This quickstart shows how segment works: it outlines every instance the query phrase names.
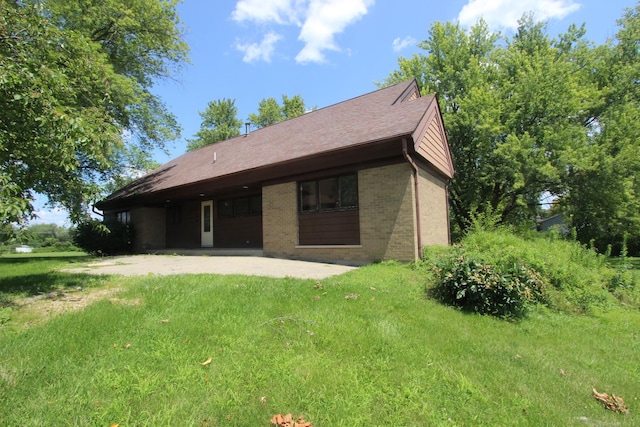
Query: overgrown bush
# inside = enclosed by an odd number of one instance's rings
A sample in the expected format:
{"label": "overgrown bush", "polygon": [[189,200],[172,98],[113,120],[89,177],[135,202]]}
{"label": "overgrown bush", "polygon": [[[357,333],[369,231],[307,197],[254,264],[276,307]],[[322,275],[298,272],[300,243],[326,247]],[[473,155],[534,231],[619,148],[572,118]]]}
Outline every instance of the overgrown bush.
{"label": "overgrown bush", "polygon": [[437,284],[432,290],[432,295],[444,303],[468,311],[508,318],[518,318],[524,316],[530,304],[544,301],[543,279],[533,270],[523,265],[515,263],[501,264],[493,264],[474,255],[465,253],[462,248],[458,248],[445,256],[440,258],[435,266]]}
{"label": "overgrown bush", "polygon": [[131,252],[134,233],[133,227],[128,224],[123,224],[115,220],[107,222],[103,222],[95,220],[88,220],[79,224],[74,232],[73,238],[75,245],[87,252],[96,255],[111,255]]}
{"label": "overgrown bush", "polygon": [[616,299],[640,307],[635,275],[610,268],[607,264],[607,258],[573,241],[567,241],[554,234],[525,233],[518,236],[508,229],[494,228],[489,230],[477,227],[467,234],[458,245],[444,252],[440,249],[426,251],[425,260],[431,268],[435,284],[431,286],[430,292],[443,302],[470,311],[508,317],[521,317],[532,304],[542,303],[557,311],[576,313],[588,313],[598,309],[606,309],[617,303]]}

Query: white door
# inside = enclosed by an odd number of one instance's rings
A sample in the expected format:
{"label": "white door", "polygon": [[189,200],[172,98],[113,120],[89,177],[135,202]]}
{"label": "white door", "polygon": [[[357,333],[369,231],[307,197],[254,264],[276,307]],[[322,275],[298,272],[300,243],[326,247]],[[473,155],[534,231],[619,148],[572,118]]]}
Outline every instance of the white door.
{"label": "white door", "polygon": [[201,247],[213,247],[213,201],[205,201],[201,203]]}

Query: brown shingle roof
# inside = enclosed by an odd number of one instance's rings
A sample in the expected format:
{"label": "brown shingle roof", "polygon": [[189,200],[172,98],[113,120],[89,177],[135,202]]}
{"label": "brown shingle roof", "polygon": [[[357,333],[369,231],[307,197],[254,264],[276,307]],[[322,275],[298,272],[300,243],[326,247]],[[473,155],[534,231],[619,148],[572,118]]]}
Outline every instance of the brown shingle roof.
{"label": "brown shingle roof", "polygon": [[[417,98],[418,88],[415,80],[388,87],[257,130],[247,135],[243,135],[184,154],[172,160],[139,180],[109,196],[105,201],[110,201],[137,195],[150,193],[210,180],[236,173],[261,168],[373,142],[412,135],[431,104],[436,98],[432,95]],[[154,179],[160,175],[162,179]]]}

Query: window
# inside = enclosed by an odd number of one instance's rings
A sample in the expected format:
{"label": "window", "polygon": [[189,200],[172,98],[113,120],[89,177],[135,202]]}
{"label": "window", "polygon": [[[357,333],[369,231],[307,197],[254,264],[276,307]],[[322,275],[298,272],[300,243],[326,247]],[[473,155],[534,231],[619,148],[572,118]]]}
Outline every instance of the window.
{"label": "window", "polygon": [[130,224],[130,219],[131,221],[130,215],[130,211],[123,211],[117,213],[117,221],[123,224]]}
{"label": "window", "polygon": [[255,196],[223,200],[217,203],[218,209],[218,217],[223,218],[241,217],[245,216],[262,215],[262,195],[257,195]]}
{"label": "window", "polygon": [[299,185],[299,212],[305,212],[332,211],[338,210],[353,209],[358,207],[358,199],[357,174],[350,174],[337,177],[330,178],[312,181],[301,182]]}

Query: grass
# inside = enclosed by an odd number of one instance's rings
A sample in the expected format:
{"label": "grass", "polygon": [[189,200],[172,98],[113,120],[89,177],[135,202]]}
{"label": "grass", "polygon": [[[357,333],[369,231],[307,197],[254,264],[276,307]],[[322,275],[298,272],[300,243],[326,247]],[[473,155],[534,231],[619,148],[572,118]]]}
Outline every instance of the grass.
{"label": "grass", "polygon": [[[425,298],[425,271],[409,266],[383,262],[323,281],[235,276],[198,275],[94,278],[96,288],[118,286],[122,291],[114,298],[105,298],[79,311],[52,317],[37,326],[21,327],[19,316],[0,327],[0,418],[6,426],[76,425],[197,426],[268,426],[272,414],[292,412],[319,426],[447,426],[552,425],[565,426],[640,425],[640,310],[616,308],[590,315],[559,314],[539,307],[521,322],[508,322],[485,316],[465,314]],[[0,290],[17,300],[22,278],[27,278],[29,292],[77,282],[77,277],[54,272],[63,260],[35,259],[16,267],[0,258]],[[624,416],[607,410],[591,396],[592,388],[623,397],[631,412]],[[33,286],[33,274],[53,280],[53,285]]]}

